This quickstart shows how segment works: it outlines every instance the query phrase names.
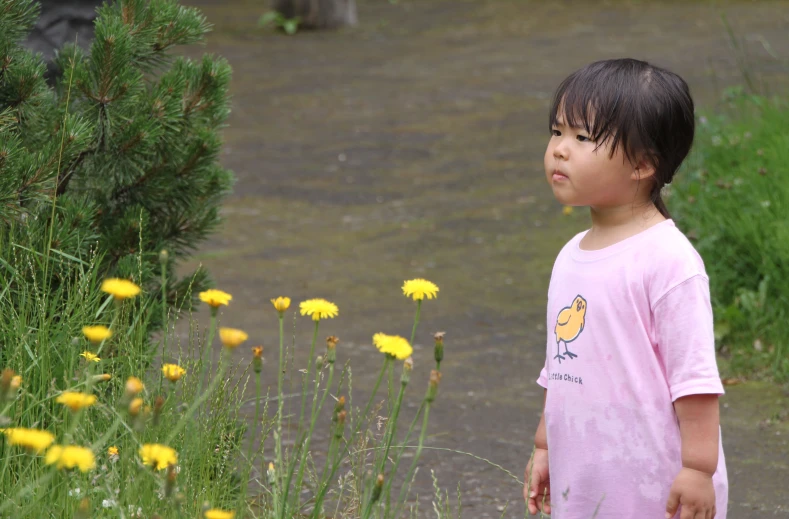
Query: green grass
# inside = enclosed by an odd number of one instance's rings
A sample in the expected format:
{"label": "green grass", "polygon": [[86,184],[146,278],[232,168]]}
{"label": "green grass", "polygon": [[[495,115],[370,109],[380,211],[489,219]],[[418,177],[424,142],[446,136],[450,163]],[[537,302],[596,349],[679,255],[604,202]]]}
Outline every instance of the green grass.
{"label": "green grass", "polygon": [[[206,517],[205,510],[216,509],[235,514],[236,519],[342,518],[383,519],[415,515],[417,510],[410,495],[439,382],[440,353],[414,361],[437,364],[430,381],[411,381],[411,363],[371,350],[370,355],[381,355],[381,368],[375,388],[360,404],[353,400],[351,368],[342,362],[342,343],[333,351],[316,345],[321,323],[301,316],[296,321],[314,330],[308,367],[302,371],[302,393],[286,403],[280,374],[275,395],[263,394],[260,363],[234,364],[227,348],[220,347],[218,363],[211,360],[219,324],[216,311],[205,321],[189,314],[189,336],[183,340],[165,333],[150,338],[145,331],[153,318],[163,319],[171,332],[175,324],[169,316],[151,315],[160,310],[146,293],[120,301],[101,291],[95,262],[35,250],[47,241],[27,234],[24,227],[11,228],[0,235],[0,334],[3,344],[0,354],[0,427],[7,431],[0,435],[0,516],[17,518]],[[87,447],[95,458],[95,466],[79,470],[46,463],[53,448],[36,453],[11,440],[12,428],[31,428],[50,432],[56,445]],[[145,463],[140,449],[147,444],[161,444],[177,452],[177,463],[155,468]],[[418,413],[407,427],[398,423],[399,410],[414,388],[425,391]],[[77,391],[96,396],[95,404],[74,411],[56,401],[63,391]],[[279,371],[290,368],[293,379],[300,375],[287,362],[283,324],[298,308],[291,308],[280,313]],[[97,345],[82,335],[83,326],[102,324],[112,329],[112,336]],[[164,363],[176,363],[187,371],[178,381],[167,380],[159,367]],[[415,306],[414,334],[421,314],[429,315],[430,303],[403,300]],[[146,388],[137,396],[125,388],[129,376],[140,377]],[[320,429],[330,431],[328,445],[312,445],[312,436]],[[240,409],[254,393],[254,419],[241,417]],[[331,420],[320,419],[323,407],[334,407]],[[101,359],[91,363],[79,355],[87,350]],[[15,374],[23,378],[18,388],[10,384]],[[382,431],[376,426],[381,415],[388,418]],[[450,517],[448,503],[443,503],[441,517]],[[52,261],[61,262],[57,269],[45,267]]]}
{"label": "green grass", "polygon": [[717,115],[700,118],[694,152],[672,186],[668,204],[679,226],[691,239],[703,258],[710,278],[712,299],[716,322],[716,337],[728,377],[769,378],[782,382],[789,380],[789,167],[789,107],[785,102],[746,95],[736,89],[726,93],[723,109]]}

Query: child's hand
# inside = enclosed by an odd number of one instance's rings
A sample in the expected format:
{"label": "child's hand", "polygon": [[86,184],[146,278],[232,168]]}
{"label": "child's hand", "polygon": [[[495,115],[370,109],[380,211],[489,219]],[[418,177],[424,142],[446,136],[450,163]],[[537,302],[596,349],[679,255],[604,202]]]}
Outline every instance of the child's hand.
{"label": "child's hand", "polygon": [[550,485],[549,476],[548,453],[546,449],[535,448],[534,452],[527,466],[524,476],[524,488],[523,492],[528,508],[529,514],[534,515],[539,511],[550,514],[551,510],[550,503]]}
{"label": "child's hand", "polygon": [[682,468],[672,484],[666,508],[666,519],[675,516],[678,507],[682,504],[680,519],[714,519],[716,512],[716,501],[714,488],[711,475],[703,472],[688,468]]}

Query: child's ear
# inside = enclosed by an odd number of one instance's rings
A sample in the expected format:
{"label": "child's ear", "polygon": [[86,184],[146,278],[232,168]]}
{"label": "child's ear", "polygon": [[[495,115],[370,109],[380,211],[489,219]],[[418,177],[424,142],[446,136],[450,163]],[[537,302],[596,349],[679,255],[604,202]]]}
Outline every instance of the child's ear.
{"label": "child's ear", "polygon": [[647,160],[646,158],[642,158],[635,164],[635,168],[631,174],[631,180],[642,180],[647,179],[655,175],[655,169],[651,161]]}

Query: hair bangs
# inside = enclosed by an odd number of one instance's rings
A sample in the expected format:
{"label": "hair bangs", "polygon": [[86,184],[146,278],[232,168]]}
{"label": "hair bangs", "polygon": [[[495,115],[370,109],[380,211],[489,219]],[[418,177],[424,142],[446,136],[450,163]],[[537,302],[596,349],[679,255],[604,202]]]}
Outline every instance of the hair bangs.
{"label": "hair bangs", "polygon": [[608,67],[598,66],[594,63],[569,76],[559,86],[554,97],[549,122],[551,129],[560,122],[572,128],[583,128],[598,148],[606,143],[610,144],[610,155],[613,156],[621,145],[626,158],[632,161],[647,151],[637,129],[638,119],[632,94],[643,90],[637,83],[638,74],[616,74]]}

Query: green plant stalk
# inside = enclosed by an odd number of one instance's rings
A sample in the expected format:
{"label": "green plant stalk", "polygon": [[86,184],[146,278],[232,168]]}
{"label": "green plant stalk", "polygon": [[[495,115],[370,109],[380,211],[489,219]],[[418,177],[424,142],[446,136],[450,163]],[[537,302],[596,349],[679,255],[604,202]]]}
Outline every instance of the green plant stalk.
{"label": "green plant stalk", "polygon": [[[334,364],[330,364],[329,375],[320,404],[316,410],[316,406],[320,377],[320,373],[316,370],[314,393],[309,431],[305,440],[305,446],[302,452],[299,468],[299,471],[297,475],[295,488],[300,490],[303,479],[303,475],[306,463],[306,457],[310,446],[315,424],[318,416],[324,404],[326,396],[331,386],[333,377],[334,368]],[[298,499],[299,494],[298,491],[293,499]],[[297,503],[294,503],[294,510],[297,509]]]}
{"label": "green plant stalk", "polygon": [[[380,371],[371,394],[361,418],[355,423],[351,437],[355,437],[358,433],[364,420],[368,413],[390,361],[389,357],[385,355],[385,360]],[[340,462],[350,451],[346,441],[346,447],[340,454],[335,463],[333,463],[331,471],[315,498],[317,503],[321,503],[325,495],[328,490],[329,484],[332,480],[340,464]],[[317,518],[316,511],[319,509],[316,507],[313,512],[311,518]]]}
{"label": "green plant stalk", "polygon": [[[168,330],[167,321],[167,314],[166,295],[167,283],[166,266],[162,265],[161,283],[162,297],[162,325],[163,329],[162,346],[161,358],[164,359],[167,348],[167,334]],[[162,393],[163,381],[163,375],[160,371],[159,382],[159,392]]]}
{"label": "green plant stalk", "polygon": [[284,366],[284,350],[283,346],[284,338],[284,317],[283,312],[279,312],[279,348],[278,371],[278,399],[277,422],[277,428],[275,436],[275,455],[276,459],[275,476],[275,491],[274,504],[276,517],[278,508],[281,506],[279,499],[281,496],[281,479],[279,475],[283,466],[282,449],[282,420],[284,400],[283,388]]}
{"label": "green plant stalk", "polygon": [[417,307],[414,320],[410,342],[413,347],[413,343],[415,336],[416,329],[419,322],[422,302],[424,300],[420,299],[417,302]]}
{"label": "green plant stalk", "polygon": [[299,437],[303,431],[303,419],[306,402],[306,396],[307,382],[312,370],[313,359],[316,341],[317,339],[318,329],[320,321],[319,320],[315,322],[314,332],[309,355],[308,360],[308,368],[306,373],[303,378],[301,407],[298,425],[298,433]]}
{"label": "green plant stalk", "polygon": [[398,517],[403,503],[404,493],[408,486],[408,483],[413,477],[415,469],[422,452],[424,440],[426,435],[431,402],[425,401],[425,405],[422,426],[415,455],[399,494],[397,503],[393,517]]}
{"label": "green plant stalk", "polygon": [[[62,157],[65,144],[65,140],[67,129],[67,118],[69,111],[70,99],[70,95],[72,87],[75,64],[72,57],[70,64],[70,71],[66,102],[63,118],[63,124],[61,142],[59,148],[57,172],[53,189],[52,207],[49,230],[49,235],[44,266],[45,270],[43,279],[47,288],[49,287],[48,274],[49,260],[54,233],[55,221],[55,216],[57,204],[57,197],[58,184],[57,180],[60,176],[62,164]],[[75,46],[78,41],[78,36],[75,36]]]}
{"label": "green plant stalk", "polygon": [[198,394],[203,392],[203,386],[206,375],[207,365],[210,364],[210,352],[215,334],[218,311],[218,307],[211,307],[211,315],[209,332],[207,340],[202,350],[200,364],[201,364]]}
{"label": "green plant stalk", "polygon": [[[406,434],[402,444],[395,458],[394,465],[390,472],[392,475],[396,474],[408,441],[423,410],[424,410],[425,402],[423,401],[413,419]],[[384,495],[386,500],[385,504],[384,517],[388,516],[390,501],[390,495],[391,485],[394,478],[390,477],[387,481],[384,490]]]}
{"label": "green plant stalk", "polygon": [[376,474],[384,473],[388,454],[392,441],[396,432],[396,425],[405,389],[407,384],[401,382],[401,385],[392,415],[387,425],[386,443],[385,448],[379,469]]}
{"label": "green plant stalk", "polygon": [[[289,467],[285,485],[283,486],[284,490],[281,501],[281,506],[280,519],[286,519],[286,516],[288,508],[288,496],[290,488],[290,484],[295,468],[295,462],[289,464]],[[294,454],[294,461],[300,454],[304,444],[304,437],[298,445]]]}
{"label": "green plant stalk", "polygon": [[177,423],[168,436],[165,443],[169,445],[175,437],[185,425],[195,412],[198,407],[206,400],[215,389],[219,382],[224,377],[225,365],[224,358],[227,354],[227,348],[223,348],[222,356],[220,357],[219,368],[217,372],[206,391],[201,394],[194,401]]}
{"label": "green plant stalk", "polygon": [[320,511],[322,507],[323,494],[322,490],[324,485],[328,485],[330,480],[326,480],[326,473],[330,465],[333,463],[336,452],[337,440],[336,431],[340,426],[338,422],[330,428],[330,441],[327,453],[327,458],[319,480],[319,485],[320,489],[319,493],[316,497],[314,510],[311,517],[316,517],[320,515]]}
{"label": "green plant stalk", "polygon": [[254,425],[249,438],[248,447],[248,458],[250,467],[253,465],[252,452],[254,437],[258,426],[260,415],[260,405],[262,381],[262,372],[255,374],[256,395]]}

